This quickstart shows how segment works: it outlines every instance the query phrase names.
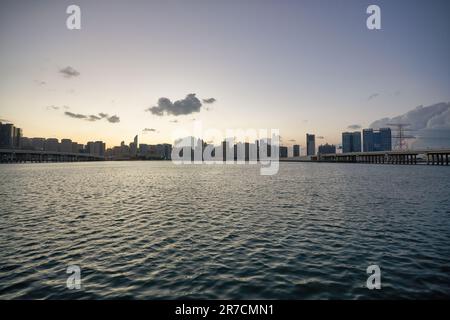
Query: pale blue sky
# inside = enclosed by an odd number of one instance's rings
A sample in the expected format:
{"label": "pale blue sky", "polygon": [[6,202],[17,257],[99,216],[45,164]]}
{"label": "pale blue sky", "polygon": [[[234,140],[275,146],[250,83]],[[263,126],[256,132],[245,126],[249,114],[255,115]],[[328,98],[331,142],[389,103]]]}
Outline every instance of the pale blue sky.
{"label": "pale blue sky", "polygon": [[[23,128],[26,136],[66,137],[83,142],[90,140],[105,140],[109,145],[131,140],[135,134],[140,134],[142,143],[170,142],[171,132],[177,128],[191,128],[193,119],[202,120],[205,127],[224,128],[278,128],[285,141],[292,139],[303,145],[306,132],[316,133],[330,143],[339,143],[342,130],[353,124],[368,125],[379,118],[397,116],[417,106],[450,101],[450,1],[300,1],[233,0],[133,1],[1,1],[0,22],[0,118],[9,120]],[[180,116],[157,116],[143,110],[157,104],[158,97],[181,100],[189,93],[196,93],[199,98],[216,98],[209,111]],[[382,30],[372,32],[366,28],[366,8],[370,3],[381,6]],[[101,112],[119,116],[120,123],[101,121],[90,122],[65,116],[65,110],[81,114],[97,114]],[[66,29],[66,7],[70,4],[80,5],[82,30],[72,31]],[[69,65],[81,73],[78,77],[65,78],[57,71]],[[157,131],[142,135],[143,128],[153,128]],[[69,106],[56,111],[46,106]]]}

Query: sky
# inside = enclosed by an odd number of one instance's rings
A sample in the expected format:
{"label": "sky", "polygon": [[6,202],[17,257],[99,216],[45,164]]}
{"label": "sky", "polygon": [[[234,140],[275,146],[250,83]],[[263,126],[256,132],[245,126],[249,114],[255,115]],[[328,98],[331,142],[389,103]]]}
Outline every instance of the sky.
{"label": "sky", "polygon": [[[127,144],[138,133],[140,143],[154,143],[173,142],[173,133],[179,129],[191,130],[195,121],[201,121],[203,128],[225,129],[279,129],[283,144],[297,143],[305,146],[305,133],[314,133],[323,139],[316,143],[341,143],[341,132],[369,125],[378,119],[396,117],[420,106],[450,101],[450,1],[404,1],[310,0],[306,1],[228,0],[131,1],[103,0],[88,1],[0,0],[0,121],[7,120],[22,128],[26,137],[69,138],[80,143],[102,139],[109,146],[118,145],[123,139]],[[81,9],[81,30],[69,30],[66,26],[66,7],[76,3]],[[381,30],[369,30],[366,26],[367,8],[371,3],[381,7]]]}

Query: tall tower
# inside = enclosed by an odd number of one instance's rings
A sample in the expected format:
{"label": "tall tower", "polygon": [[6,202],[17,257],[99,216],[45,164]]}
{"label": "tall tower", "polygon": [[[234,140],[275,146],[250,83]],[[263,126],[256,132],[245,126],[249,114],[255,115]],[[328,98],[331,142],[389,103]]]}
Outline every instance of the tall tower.
{"label": "tall tower", "polygon": [[315,135],[313,134],[306,134],[306,140],[307,150],[307,154],[308,156],[313,155],[315,155]]}
{"label": "tall tower", "polygon": [[394,148],[397,150],[406,150],[408,149],[408,145],[407,141],[408,139],[412,139],[415,137],[407,134],[408,131],[412,131],[412,130],[406,127],[410,126],[410,124],[404,123],[393,123],[391,124],[386,124],[390,127],[394,127],[393,131],[396,133],[391,137],[395,139],[395,143]]}

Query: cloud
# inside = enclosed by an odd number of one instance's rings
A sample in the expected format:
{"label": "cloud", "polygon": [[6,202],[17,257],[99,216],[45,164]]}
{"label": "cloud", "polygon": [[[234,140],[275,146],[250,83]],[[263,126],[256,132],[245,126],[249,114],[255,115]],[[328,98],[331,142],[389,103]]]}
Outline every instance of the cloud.
{"label": "cloud", "polygon": [[101,120],[102,118],[98,116],[94,115],[90,115],[88,119],[90,121],[94,121]]}
{"label": "cloud", "polygon": [[374,93],[370,95],[367,100],[369,100],[369,101],[374,99],[380,95],[379,93]]}
{"label": "cloud", "polygon": [[142,130],[144,133],[153,132],[157,132],[157,130],[153,128],[145,128]]}
{"label": "cloud", "polygon": [[65,111],[64,114],[69,117],[77,119],[80,119],[92,122],[98,121],[102,119],[106,119],[108,122],[112,123],[116,123],[120,122],[120,118],[116,115],[110,116],[108,114],[104,113],[100,113],[97,115],[88,115],[75,113],[67,111]]}
{"label": "cloud", "polygon": [[67,110],[71,108],[70,107],[66,105],[58,106],[53,105],[50,105],[45,107],[47,110],[58,110],[63,109]]}
{"label": "cloud", "polygon": [[[412,110],[404,114],[391,118],[383,118],[373,122],[370,127],[376,129],[389,126],[389,124],[400,123],[409,124],[408,129],[413,131],[406,133],[415,137],[414,139],[411,139],[411,147],[416,149],[431,148],[450,148],[450,103],[441,102],[439,103],[424,107],[425,106],[419,106]],[[392,125],[391,129],[396,129]]]}
{"label": "cloud", "polygon": [[0,118],[0,122],[5,122],[9,123],[10,121],[9,120]]}
{"label": "cloud", "polygon": [[211,104],[217,101],[215,98],[209,98],[207,99],[202,99],[203,103],[207,104]]}
{"label": "cloud", "polygon": [[35,80],[35,83],[40,86],[46,85],[46,82],[44,81],[39,80]]}
{"label": "cloud", "polygon": [[79,72],[70,66],[68,66],[64,68],[59,70],[60,73],[63,74],[64,77],[69,78],[76,77],[80,75],[80,72]]}
{"label": "cloud", "polygon": [[70,117],[72,118],[81,119],[85,119],[89,117],[87,116],[82,114],[78,114],[67,111],[63,113],[65,114],[65,115]]}
{"label": "cloud", "polygon": [[362,128],[362,126],[358,124],[354,124],[350,125],[346,128],[348,129],[357,130]]}
{"label": "cloud", "polygon": [[112,123],[116,123],[120,122],[120,118],[118,116],[114,115],[110,117],[107,117],[108,122]]}
{"label": "cloud", "polygon": [[173,102],[169,99],[164,97],[159,98],[157,106],[155,106],[145,109],[155,115],[159,116],[168,115],[173,115],[175,116],[192,114],[193,113],[200,112],[202,105],[201,101],[196,97],[196,94],[192,93],[187,95],[184,99]]}

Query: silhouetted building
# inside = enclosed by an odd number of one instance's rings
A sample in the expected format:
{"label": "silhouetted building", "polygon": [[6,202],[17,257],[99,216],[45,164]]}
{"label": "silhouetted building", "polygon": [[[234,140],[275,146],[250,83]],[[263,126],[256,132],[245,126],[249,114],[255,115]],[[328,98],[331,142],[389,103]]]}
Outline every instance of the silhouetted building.
{"label": "silhouetted building", "polygon": [[13,148],[20,149],[21,147],[22,129],[14,127],[14,129],[13,134],[14,132],[13,139]]}
{"label": "silhouetted building", "polygon": [[299,157],[300,155],[300,145],[293,145],[293,157]]}
{"label": "silhouetted building", "polygon": [[346,132],[342,133],[342,143],[343,153],[357,152],[361,152],[361,132],[356,131],[354,132]]}
{"label": "silhouetted building", "polygon": [[72,142],[72,153],[83,153],[84,146],[83,145],[76,142]]}
{"label": "silhouetted building", "polygon": [[132,143],[130,143],[130,154],[132,157],[136,157],[138,154],[138,135],[136,135]]}
{"label": "silhouetted building", "polygon": [[72,140],[68,139],[62,139],[60,145],[60,151],[62,152],[71,153],[72,151]]}
{"label": "silhouetted building", "polygon": [[42,151],[44,150],[45,146],[45,138],[31,138],[31,142],[33,150]]}
{"label": "silhouetted building", "polygon": [[12,149],[14,146],[14,128],[13,124],[4,124],[0,123],[0,148],[8,149]]}
{"label": "silhouetted building", "polygon": [[45,139],[44,144],[44,150],[47,151],[54,152],[58,152],[59,150],[59,140],[55,138],[47,138],[49,139]]}
{"label": "silhouetted building", "polygon": [[318,154],[335,154],[336,152],[336,147],[335,145],[331,145],[327,143],[324,145],[320,145],[318,148]]}
{"label": "silhouetted building", "polygon": [[392,149],[392,138],[391,129],[389,128],[380,128],[378,132],[376,134],[374,144],[375,151],[379,150],[380,151],[391,151]]}
{"label": "silhouetted building", "polygon": [[369,128],[371,129],[363,129],[363,151],[366,152],[370,152],[374,151],[374,133],[373,129]]}
{"label": "silhouetted building", "polygon": [[21,149],[26,150],[33,150],[32,144],[32,140],[30,138],[26,137],[21,137]]}
{"label": "silhouetted building", "polygon": [[315,135],[313,134],[306,134],[306,141],[307,155],[315,155]]}
{"label": "silhouetted building", "polygon": [[380,128],[378,131],[371,128],[363,130],[363,152],[382,151],[392,151],[392,147],[391,128]]}

